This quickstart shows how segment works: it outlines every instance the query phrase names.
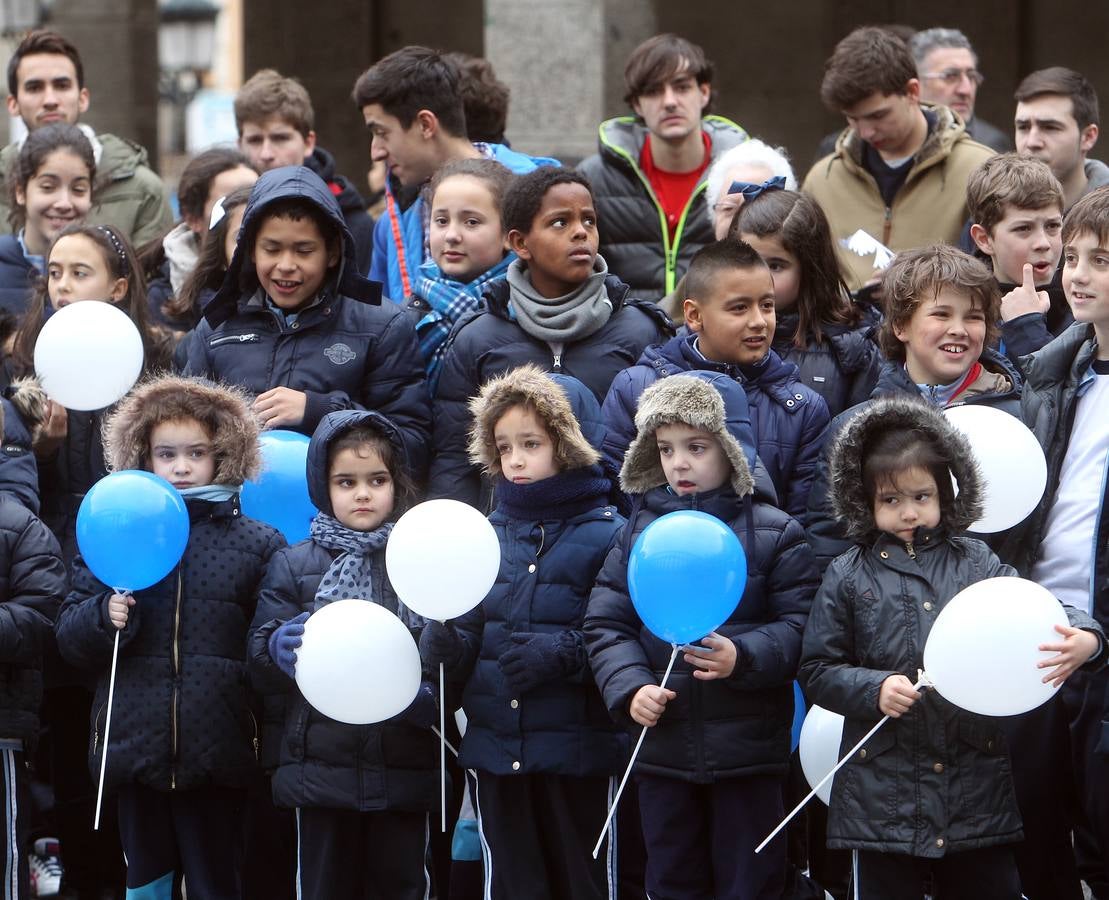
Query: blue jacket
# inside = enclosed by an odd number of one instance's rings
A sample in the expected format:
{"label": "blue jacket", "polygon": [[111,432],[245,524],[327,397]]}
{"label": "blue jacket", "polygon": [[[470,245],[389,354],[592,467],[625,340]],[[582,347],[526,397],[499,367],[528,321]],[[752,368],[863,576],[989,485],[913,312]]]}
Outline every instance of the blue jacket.
{"label": "blue jacket", "polygon": [[[285,167],[265,172],[256,184],[245,211],[238,245],[221,289],[204,308],[204,320],[180,344],[176,361],[184,373],[236,384],[257,395],[280,384],[308,394],[304,420],[296,430],[311,435],[321,418],[331,411],[352,408],[372,409],[392,419],[403,435],[408,458],[417,477],[426,467],[430,419],[425,377],[412,322],[401,307],[380,305],[380,286],[368,281],[356,271],[354,243],[335,198],[321,179],[305,167]],[[336,274],[322,290],[320,300],[300,313],[292,324],[266,306],[249,255],[257,231],[269,204],[293,197],[314,203],[333,222],[342,238],[343,249]]]}
{"label": "blue jacket", "polygon": [[[410,293],[406,288],[401,272],[403,265],[410,285],[425,258],[426,234],[426,209],[422,191],[407,208],[402,210],[387,178],[386,183],[386,210],[375,224],[373,234],[373,250],[369,273],[370,278],[383,284],[385,296],[398,304],[403,304]],[[504,165],[515,174],[524,174],[544,165],[559,166],[558,160],[545,157],[532,157],[514,150],[502,144],[477,144],[478,150],[487,150],[488,157]],[[400,234],[399,247],[395,232]]]}
{"label": "blue jacket", "polygon": [[36,461],[31,448],[32,438],[15,407],[6,396],[0,399],[2,406],[3,433],[0,448],[0,494],[5,493],[12,495],[31,512],[38,516],[40,508],[38,473]]}
{"label": "blue jacket", "polygon": [[[819,456],[812,481],[804,520],[808,538],[816,555],[821,571],[837,556],[851,548],[842,525],[833,514],[830,501],[829,454],[835,438],[850,419],[868,404],[869,400],[850,408],[835,417],[828,429],[827,440]],[[954,405],[981,404],[995,407],[1020,418],[1021,379],[1016,369],[1003,354],[986,347],[979,358],[984,372],[975,383],[957,397]],[[896,361],[886,361],[870,399],[900,395],[919,396],[919,390],[909,377],[903,363]]]}
{"label": "blue jacket", "polygon": [[668,317],[656,304],[629,298],[629,287],[611,275],[604,281],[613,309],[612,315],[602,328],[585,339],[566,345],[560,357],[553,357],[550,345],[527,334],[509,315],[510,288],[506,280],[490,284],[485,291],[486,308],[464,315],[453,329],[446,352],[434,402],[435,452],[428,489],[430,497],[448,497],[482,507],[480,475],[467,456],[466,444],[470,423],[469,400],[488,379],[530,362],[548,371],[569,375],[581,381],[599,400],[604,397],[617,373],[640,357],[645,347],[669,335],[671,328]]}
{"label": "blue jacket", "polygon": [[618,473],[627,449],[635,435],[634,417],[638,400],[644,389],[660,378],[693,370],[720,372],[738,381],[746,392],[756,451],[776,488],[780,507],[792,516],[799,517],[805,509],[816,462],[823,444],[829,420],[827,404],[819,394],[799,382],[797,366],[785,362],[772,350],[756,378],[746,378],[738,367],[705,360],[694,348],[695,335],[685,333],[663,344],[647,347],[636,365],[621,372],[616,376],[602,407],[607,431],[603,452],[606,468]]}
{"label": "blue jacket", "polygon": [[[205,786],[246,787],[258,765],[260,727],[252,705],[246,674],[246,639],[264,569],[274,552],[286,542],[270,525],[242,516],[237,497],[224,501],[186,500],[190,519],[189,541],[181,562],[160,583],[136,593],[126,627],[119,632],[119,654],[106,777],[106,791],[130,782],[163,791],[190,789]],[[64,660],[76,667],[97,672],[98,681],[93,705],[89,765],[94,775],[99,772],[111,657],[116,630],[108,618],[107,605],[112,591],[93,576],[79,556],[73,562],[71,591],[58,616],[55,635]]]}
{"label": "blue jacket", "polygon": [[28,306],[33,292],[34,282],[40,273],[25,256],[16,235],[2,235],[0,239],[0,314],[6,313],[17,319],[22,316]]}
{"label": "blue jacket", "polygon": [[[469,674],[462,701],[469,721],[461,749],[460,765],[499,775],[542,773],[575,776],[616,774],[627,759],[627,737],[612,723],[588,668],[581,629],[593,582],[625,521],[602,497],[597,497],[594,507],[562,518],[555,507],[543,515],[527,515],[501,501],[489,517],[501,544],[501,562],[496,584],[480,605],[455,623],[467,649],[459,672],[452,673],[452,679]],[[562,634],[576,661],[567,676],[541,684],[519,697],[508,690],[497,660],[511,646],[512,633]],[[603,432],[596,398],[575,378],[558,378],[590,444],[598,446]],[[529,493],[546,493],[563,474],[529,485]]]}
{"label": "blue jacket", "polygon": [[[273,782],[273,799],[278,806],[334,808],[359,811],[402,810],[431,810],[439,803],[439,743],[432,732],[395,718],[379,724],[356,726],[335,721],[311,708],[293,681],[276,666],[268,651],[269,638],[280,625],[303,612],[314,612],[322,605],[315,596],[323,577],[339,553],[325,548],[309,538],[275,553],[266,572],[248,642],[249,666],[255,685],[268,697],[283,701],[284,719]],[[316,431],[309,446],[307,468],[310,496],[320,509],[331,514],[327,483],[327,449],[332,441],[350,428],[368,419],[386,431],[399,451],[402,439],[398,429],[382,416],[369,412],[350,410],[330,414]],[[373,595],[394,612],[400,605],[386,574],[383,551],[374,556]]]}

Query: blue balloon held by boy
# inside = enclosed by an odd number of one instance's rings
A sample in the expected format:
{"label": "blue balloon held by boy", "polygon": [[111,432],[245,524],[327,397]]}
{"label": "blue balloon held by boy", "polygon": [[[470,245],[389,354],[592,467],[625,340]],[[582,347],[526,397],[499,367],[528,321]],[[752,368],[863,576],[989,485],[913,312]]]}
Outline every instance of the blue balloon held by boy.
{"label": "blue balloon held by boy", "polygon": [[99,481],[87,492],[79,507],[76,525],[76,537],[81,554],[90,571],[104,584],[118,590],[138,591],[156,584],[169,574],[181,559],[187,545],[190,527],[188,514],[182,495],[165,480],[147,471],[125,470],[112,473]]}
{"label": "blue balloon held by boy", "polygon": [[691,510],[680,510],[663,515],[646,527],[632,548],[628,564],[628,582],[632,603],[646,627],[658,637],[673,644],[685,644],[702,638],[715,630],[731,616],[740,602],[746,584],[747,568],[745,554],[737,536],[725,522],[707,513]]}
{"label": "blue balloon held by boy", "polygon": [[244,483],[241,496],[241,505],[244,515],[260,520],[280,530],[290,545],[308,537],[311,522],[317,512],[309,497],[306,470],[307,453],[310,440],[308,436],[293,431],[275,430],[263,434],[260,439],[263,459],[263,470],[256,480],[249,480]]}

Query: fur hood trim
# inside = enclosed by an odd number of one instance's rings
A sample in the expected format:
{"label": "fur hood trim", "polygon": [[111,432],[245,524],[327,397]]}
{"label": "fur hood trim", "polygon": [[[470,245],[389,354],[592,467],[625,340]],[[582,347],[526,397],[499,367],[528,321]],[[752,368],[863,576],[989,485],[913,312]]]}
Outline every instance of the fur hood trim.
{"label": "fur hood trim", "polygon": [[958,492],[952,499],[950,492],[941,489],[941,523],[950,533],[960,533],[981,516],[983,491],[980,473],[969,442],[941,411],[923,400],[907,396],[893,396],[872,401],[850,419],[835,437],[830,450],[831,503],[835,516],[843,522],[849,540],[868,543],[880,534],[874,523],[874,512],[863,486],[862,467],[865,454],[875,438],[885,431],[916,431],[939,450],[957,484]]}
{"label": "fur hood trim", "polygon": [[600,455],[585,437],[565,389],[548,373],[536,366],[529,364],[487,381],[476,397],[471,398],[469,406],[473,419],[468,448],[471,461],[481,466],[487,474],[494,475],[501,471],[493,435],[495,424],[511,406],[526,405],[534,410],[554,441],[555,457],[561,471],[585,468],[600,462]]}
{"label": "fur hood trim", "polygon": [[200,379],[166,375],[144,382],[132,390],[119,404],[105,422],[103,429],[105,460],[109,470],[149,469],[149,442],[151,432],[157,424],[175,419],[192,418],[204,424],[212,434],[212,446],[217,462],[213,482],[219,484],[240,485],[260,471],[261,455],[259,440],[260,425],[252,409],[248,395],[240,389]]}
{"label": "fur hood trim", "polygon": [[628,449],[620,473],[621,488],[628,494],[643,494],[653,488],[667,483],[655,438],[655,432],[660,426],[679,423],[713,434],[718,440],[732,467],[731,484],[737,496],[743,497],[754,493],[754,482],[741,442],[728,430],[725,399],[720,388],[734,389],[745,413],[747,406],[746,395],[729,379],[707,379],[694,374],[668,376],[649,386],[641,394],[635,419],[637,434]]}
{"label": "fur hood trim", "polygon": [[[5,394],[17,412],[27,430],[32,434],[32,441],[36,438],[47,416],[49,405],[49,399],[36,377],[22,377],[14,380],[5,392]],[[0,404],[0,435],[3,435],[3,408]]]}

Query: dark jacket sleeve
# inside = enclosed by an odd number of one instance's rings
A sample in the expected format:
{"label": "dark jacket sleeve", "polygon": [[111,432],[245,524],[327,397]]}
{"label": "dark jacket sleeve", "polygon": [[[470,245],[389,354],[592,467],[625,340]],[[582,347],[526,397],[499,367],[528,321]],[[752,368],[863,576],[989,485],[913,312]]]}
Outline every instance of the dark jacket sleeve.
{"label": "dark jacket sleeve", "polygon": [[807,699],[831,711],[859,720],[878,720],[881,716],[878,707],[878,696],[882,681],[897,672],[867,669],[858,665],[854,644],[854,606],[853,587],[849,572],[853,554],[846,554],[833,561],[827,571],[813,604],[803,637],[802,655],[798,678]]}
{"label": "dark jacket sleeve", "polygon": [[803,519],[807,538],[815,556],[818,570],[823,573],[831,561],[851,547],[842,525],[836,518],[832,510],[830,476],[830,448],[838,432],[847,421],[848,411],[832,420],[823,445],[817,456],[809,489],[807,504]]}
{"label": "dark jacket sleeve", "polygon": [[816,474],[817,465],[829,433],[829,414],[826,402],[817,394],[804,413],[797,452],[787,490],[783,499],[782,508],[793,517],[801,519],[806,515],[810,494]]}
{"label": "dark jacket sleeve", "polygon": [[[105,669],[110,664],[117,630],[110,620],[108,613],[108,602],[113,592],[96,579],[78,555],[72,564],[71,589],[58,615],[55,631],[59,651],[66,661],[77,668],[94,671]],[[120,648],[124,647],[138,632],[141,626],[143,596],[139,595],[129,611],[127,625],[119,632]]]}
{"label": "dark jacket sleeve", "polygon": [[480,471],[468,460],[467,441],[471,420],[468,404],[469,398],[476,394],[480,385],[476,368],[475,351],[466,328],[480,319],[460,322],[446,350],[433,407],[434,419],[434,452],[429,479],[428,499],[451,498],[478,507],[481,490]]}
{"label": "dark jacket sleeve", "polygon": [[42,522],[27,514],[25,526],[17,536],[11,549],[8,578],[9,596],[0,606],[0,663],[30,666],[37,664],[53,626],[66,585],[65,571],[58,542]]}
{"label": "dark jacket sleeve", "polygon": [[451,623],[462,642],[462,653],[457,663],[445,673],[446,677],[458,686],[464,686],[469,679],[480,655],[486,621],[483,604],[479,603],[476,607],[455,620]]}
{"label": "dark jacket sleeve", "polygon": [[789,683],[795,678],[801,654],[802,636],[814,595],[820,582],[814,557],[799,523],[791,519],[778,538],[764,588],[774,617],[767,624],[736,637],[737,661],[734,674],[726,683],[739,690],[760,690]]}
{"label": "dark jacket sleeve", "polygon": [[303,612],[300,602],[297,579],[291,568],[289,550],[279,550],[271,557],[261,584],[253,621],[248,634],[247,660],[252,682],[258,691],[269,694],[286,693],[294,688],[294,681],[278,668],[269,653],[269,640],[274,631],[284,623]]}
{"label": "dark jacket sleeve", "polygon": [[617,373],[602,404],[602,418],[605,425],[605,434],[600,448],[605,469],[612,475],[618,476],[627,450],[636,435],[634,420],[638,399],[643,387],[634,376],[633,367]]}
{"label": "dark jacket sleeve", "polygon": [[631,698],[645,684],[658,684],[646,651],[639,642],[641,622],[631,602],[626,579],[626,562],[621,541],[610,550],[590,596],[583,628],[590,666],[606,706],[614,720],[625,725],[635,724],[627,711]]}
{"label": "dark jacket sleeve", "polygon": [[1035,352],[1054,339],[1047,326],[1047,318],[1043,313],[1031,312],[1002,323],[1001,334],[1006,356],[1015,362],[1021,357]]}
{"label": "dark jacket sleeve", "polygon": [[211,367],[207,351],[208,347],[207,342],[212,331],[206,320],[202,319],[198,325],[184,336],[175,349],[173,360],[174,369],[182,375],[211,377]]}

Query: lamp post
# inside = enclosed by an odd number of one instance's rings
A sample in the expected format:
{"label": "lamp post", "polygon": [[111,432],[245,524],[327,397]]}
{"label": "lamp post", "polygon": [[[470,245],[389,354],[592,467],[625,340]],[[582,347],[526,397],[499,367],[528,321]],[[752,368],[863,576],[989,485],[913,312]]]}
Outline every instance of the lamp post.
{"label": "lamp post", "polygon": [[215,39],[216,21],[221,8],[210,0],[161,0],[159,7],[160,16],[159,39],[160,94],[174,106],[174,139],[171,144],[176,151],[183,151],[185,147],[185,117],[186,107],[200,88],[202,75],[212,67]]}
{"label": "lamp post", "polygon": [[41,12],[39,0],[0,0],[0,33],[6,36],[17,35],[35,27],[41,22]]}

